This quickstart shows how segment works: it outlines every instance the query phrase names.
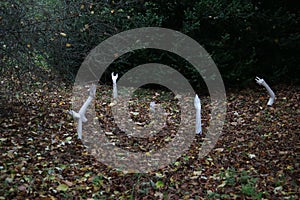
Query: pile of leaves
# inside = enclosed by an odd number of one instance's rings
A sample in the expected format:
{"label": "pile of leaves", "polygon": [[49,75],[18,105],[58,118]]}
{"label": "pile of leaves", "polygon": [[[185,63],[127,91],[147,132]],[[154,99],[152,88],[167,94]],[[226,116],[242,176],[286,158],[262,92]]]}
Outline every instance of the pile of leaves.
{"label": "pile of leaves", "polygon": [[[5,91],[1,91],[0,106],[0,199],[70,199],[75,197],[79,199],[233,199],[297,199],[299,192],[300,177],[299,168],[299,143],[300,123],[299,112],[300,88],[295,86],[284,86],[280,85],[273,88],[277,98],[273,107],[266,107],[268,97],[264,88],[260,87],[238,91],[230,91],[227,95],[227,113],[223,132],[216,145],[208,155],[203,158],[198,157],[209,123],[210,113],[210,100],[208,96],[201,96],[203,124],[203,135],[196,136],[188,151],[179,157],[176,161],[165,167],[146,174],[136,173],[127,173],[107,166],[95,159],[87,150],[86,146],[77,138],[76,127],[73,119],[65,112],[71,108],[71,88],[63,86],[50,89],[47,83],[39,83],[34,90],[20,92],[13,98],[5,98]],[[163,147],[166,143],[171,141],[180,117],[180,109],[174,96],[168,92],[161,91],[139,90],[132,98],[129,108],[132,120],[138,125],[143,126],[150,123],[149,112],[149,102],[153,100],[162,104],[167,112],[167,128],[158,134],[145,139],[129,137],[117,128],[111,112],[112,100],[111,101],[112,88],[107,86],[98,86],[95,104],[98,120],[104,130],[108,133],[109,141],[120,147],[133,151],[147,151]],[[87,98],[85,93],[82,98]]]}

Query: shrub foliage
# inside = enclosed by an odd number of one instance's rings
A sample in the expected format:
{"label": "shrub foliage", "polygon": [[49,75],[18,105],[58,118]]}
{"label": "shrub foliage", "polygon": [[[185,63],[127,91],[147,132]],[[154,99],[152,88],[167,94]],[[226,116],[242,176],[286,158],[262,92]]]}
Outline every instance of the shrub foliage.
{"label": "shrub foliage", "polygon": [[[23,75],[31,71],[39,72],[47,67],[52,69],[67,80],[73,81],[77,71],[84,59],[90,51],[108,37],[123,31],[140,27],[155,26],[175,29],[197,40],[211,54],[219,69],[227,85],[235,85],[246,84],[257,75],[264,76],[270,81],[299,82],[299,12],[297,8],[298,4],[293,1],[280,1],[208,0],[173,1],[143,0],[107,0],[103,1],[89,0],[80,1],[76,0],[61,1],[57,0],[7,0],[0,3],[1,8],[0,17],[0,32],[1,72],[13,71],[12,74],[21,80]],[[180,58],[167,52],[151,50],[137,51],[117,59],[108,70],[107,75],[113,70],[123,73],[132,67],[147,62],[158,62],[167,64],[181,71],[195,86],[199,85],[199,75],[195,74],[194,68]],[[186,66],[183,71],[179,66]],[[104,77],[103,81],[110,80]]]}

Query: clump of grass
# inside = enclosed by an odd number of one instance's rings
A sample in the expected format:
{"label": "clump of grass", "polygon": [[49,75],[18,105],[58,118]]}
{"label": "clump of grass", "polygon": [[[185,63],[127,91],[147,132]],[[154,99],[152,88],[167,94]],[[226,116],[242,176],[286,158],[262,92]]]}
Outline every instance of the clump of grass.
{"label": "clump of grass", "polygon": [[[262,199],[263,197],[264,192],[258,192],[257,188],[258,188],[257,184],[258,178],[256,178],[248,174],[250,173],[245,170],[239,171],[238,171],[234,168],[229,168],[224,171],[222,171],[214,176],[215,178],[220,180],[222,181],[218,188],[220,192],[207,191],[207,197],[215,199],[216,198],[225,199],[223,198],[228,199],[240,197],[249,197],[253,199]],[[226,187],[227,188],[240,188],[234,193],[230,192],[232,193],[227,194],[223,194],[225,190],[221,189]]]}

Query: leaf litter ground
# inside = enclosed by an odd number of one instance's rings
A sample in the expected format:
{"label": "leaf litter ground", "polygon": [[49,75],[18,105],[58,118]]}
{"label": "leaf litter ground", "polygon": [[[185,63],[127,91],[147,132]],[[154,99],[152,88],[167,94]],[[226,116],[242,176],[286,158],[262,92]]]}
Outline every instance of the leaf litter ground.
{"label": "leaf litter ground", "polygon": [[[280,86],[274,87],[277,97],[274,107],[266,107],[267,98],[266,93],[262,88],[247,89],[227,93],[227,113],[223,132],[216,145],[205,158],[197,158],[209,123],[210,113],[210,102],[208,96],[201,96],[203,125],[204,135],[196,137],[188,151],[179,157],[176,161],[165,167],[147,174],[139,174],[125,173],[106,166],[95,159],[77,137],[73,119],[66,112],[71,106],[71,91],[67,88],[59,88],[49,91],[44,84],[33,92],[20,92],[17,100],[1,96],[0,131],[0,149],[1,153],[0,166],[0,199],[84,199],[242,199],[298,199],[300,178],[299,167],[299,136],[300,130],[299,87],[291,86]],[[168,92],[161,92],[139,89],[129,103],[129,107],[131,119],[136,125],[143,127],[150,123],[149,112],[149,105],[150,101],[160,102],[167,111],[167,126],[158,133],[146,138],[140,138],[130,137],[119,129],[114,122],[111,110],[111,88],[106,86],[98,86],[95,106],[97,114],[97,119],[110,142],[129,151],[154,151],[171,142],[177,129],[180,116],[180,109],[174,96]],[[84,100],[87,94],[82,94]]]}

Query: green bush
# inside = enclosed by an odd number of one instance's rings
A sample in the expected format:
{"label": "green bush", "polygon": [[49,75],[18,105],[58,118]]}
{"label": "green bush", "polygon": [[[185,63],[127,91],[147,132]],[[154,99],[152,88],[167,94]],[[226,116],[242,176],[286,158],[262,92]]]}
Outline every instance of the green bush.
{"label": "green bush", "polygon": [[[125,1],[121,0],[107,1],[86,0],[82,1],[71,0],[67,1],[51,0],[9,0],[1,2],[0,31],[1,71],[12,69],[17,65],[19,66],[19,76],[29,71],[37,70],[46,65],[68,80],[73,81],[81,64],[90,51],[108,37],[129,29],[151,26],[165,27],[180,31],[196,40],[211,54],[219,69],[225,82],[229,86],[243,85],[253,82],[256,75],[261,76],[271,82],[281,81],[290,82],[299,82],[299,58],[298,54],[299,48],[299,12],[290,3],[283,1],[271,2],[267,1],[223,0],[199,0],[169,1],[147,0]],[[175,55],[157,50],[144,50],[127,54],[117,59],[110,67],[105,74],[102,81],[110,80],[109,75],[111,71],[117,71],[122,74],[132,67],[152,61],[170,65],[185,75],[195,87],[202,85],[201,78],[187,62]]]}
{"label": "green bush", "polygon": [[[150,26],[160,26],[162,19],[154,13],[153,9],[156,7],[151,2],[144,5],[149,9],[143,10],[140,4],[134,3],[111,4],[105,3],[78,3],[74,1],[68,5],[69,10],[68,11],[69,15],[75,15],[75,17],[63,21],[63,25],[60,31],[66,34],[63,38],[61,35],[54,36],[54,39],[49,44],[50,46],[48,54],[51,58],[50,60],[51,66],[55,67],[57,70],[66,75],[68,79],[72,80],[81,64],[90,51],[108,37],[123,31],[139,27]],[[119,64],[125,61],[126,56],[118,60]],[[120,72],[120,66],[114,69]],[[105,74],[110,74],[109,72]]]}
{"label": "green bush", "polygon": [[212,55],[220,70],[226,83],[230,85],[253,82],[253,78],[257,75],[265,77],[269,80],[274,81],[282,81],[284,77],[288,80],[300,81],[296,74],[299,74],[299,68],[295,68],[299,62],[299,56],[296,55],[300,35],[296,28],[298,23],[299,16],[295,13],[291,12],[283,5],[278,2],[274,2],[271,6],[264,7],[264,5],[251,3],[251,1],[234,0],[230,1],[226,1],[218,0],[214,1],[206,0],[200,0],[196,4],[185,11],[185,17],[183,27],[183,32],[198,40]]}

